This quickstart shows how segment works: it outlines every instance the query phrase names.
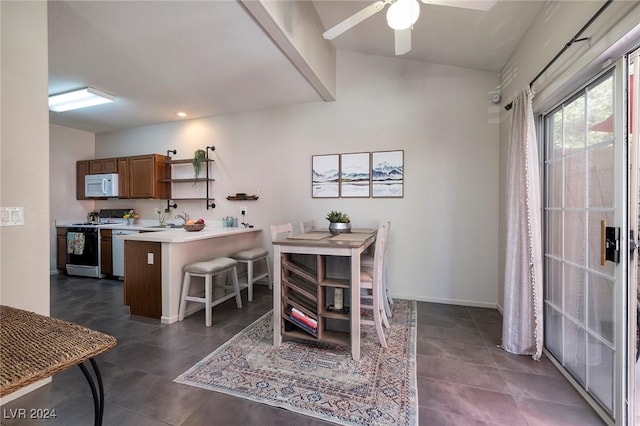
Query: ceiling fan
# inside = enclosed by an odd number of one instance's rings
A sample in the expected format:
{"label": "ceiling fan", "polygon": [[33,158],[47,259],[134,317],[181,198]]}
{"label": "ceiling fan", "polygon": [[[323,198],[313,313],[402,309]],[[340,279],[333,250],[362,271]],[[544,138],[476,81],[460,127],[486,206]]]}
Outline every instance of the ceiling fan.
{"label": "ceiling fan", "polygon": [[[417,20],[420,12],[420,6],[417,0],[378,0],[337,24],[323,33],[323,39],[331,40],[368,18],[384,9],[385,6],[389,5],[387,12],[387,24],[394,30],[395,44],[395,55],[403,55],[411,50],[411,32],[413,25]],[[421,3],[458,7],[486,11],[493,7],[499,0],[421,0]]]}

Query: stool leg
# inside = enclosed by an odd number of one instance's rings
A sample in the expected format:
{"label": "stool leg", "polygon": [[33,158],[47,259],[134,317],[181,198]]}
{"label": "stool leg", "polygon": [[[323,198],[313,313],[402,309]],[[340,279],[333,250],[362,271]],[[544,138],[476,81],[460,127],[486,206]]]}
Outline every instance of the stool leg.
{"label": "stool leg", "polygon": [[206,326],[209,327],[212,325],[212,296],[213,298],[212,291],[212,274],[205,274],[205,322]]}
{"label": "stool leg", "polygon": [[189,294],[190,282],[191,277],[189,273],[185,271],[184,275],[182,292],[180,305],[179,310],[179,315],[178,320],[183,321],[185,313],[186,305],[186,298]]}
{"label": "stool leg", "polygon": [[270,290],[272,290],[273,284],[270,261],[268,256],[266,256],[263,258],[266,264],[267,271],[268,277],[267,275],[268,281],[268,285]]}
{"label": "stool leg", "polygon": [[236,267],[233,267],[231,271],[232,279],[233,284],[236,297],[235,296],[236,300],[237,308],[242,308],[242,304],[239,285],[238,276]]}
{"label": "stool leg", "polygon": [[250,303],[253,299],[253,262],[254,261],[250,260],[247,263],[247,273],[248,295],[248,300]]}

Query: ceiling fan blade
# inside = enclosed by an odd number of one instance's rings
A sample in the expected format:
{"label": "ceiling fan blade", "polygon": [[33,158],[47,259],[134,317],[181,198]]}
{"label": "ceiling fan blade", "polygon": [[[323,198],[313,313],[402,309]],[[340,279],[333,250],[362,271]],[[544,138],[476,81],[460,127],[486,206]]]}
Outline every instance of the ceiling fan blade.
{"label": "ceiling fan blade", "polygon": [[403,30],[394,30],[395,48],[395,55],[403,55],[407,53],[411,50],[411,27]]}
{"label": "ceiling fan blade", "polygon": [[457,7],[485,11],[487,11],[492,8],[499,0],[421,0],[423,3],[428,4]]}
{"label": "ceiling fan blade", "polygon": [[356,25],[383,9],[386,3],[384,0],[380,0],[373,3],[346,19],[336,25],[323,33],[323,39],[331,40]]}

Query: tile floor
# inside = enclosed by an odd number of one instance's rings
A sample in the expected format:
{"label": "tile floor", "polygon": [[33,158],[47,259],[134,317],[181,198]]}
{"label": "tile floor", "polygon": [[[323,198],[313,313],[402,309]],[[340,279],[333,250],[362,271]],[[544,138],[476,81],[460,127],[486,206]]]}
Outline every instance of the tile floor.
{"label": "tile floor", "polygon": [[[249,304],[243,291],[243,309],[237,310],[233,299],[214,308],[213,327],[204,328],[204,315],[201,311],[179,323],[164,326],[155,320],[129,316],[123,304],[122,281],[88,279],[58,275],[51,277],[51,315],[114,335],[118,340],[118,347],[98,357],[105,385],[106,403],[104,424],[117,426],[198,425],[327,425],[327,423],[280,409],[210,391],[172,383],[172,380],[271,308],[271,294],[265,286],[256,286],[254,301]],[[545,425],[602,425],[600,420],[547,359],[537,362],[528,357],[510,355],[496,348],[501,332],[501,315],[496,310],[424,303],[418,304],[417,359],[420,425],[436,426],[441,425]],[[93,407],[89,389],[79,369],[73,368],[53,377],[53,382],[1,407],[1,425],[90,425],[93,421]],[[11,418],[11,411],[19,408],[56,409],[57,418],[46,422]]]}

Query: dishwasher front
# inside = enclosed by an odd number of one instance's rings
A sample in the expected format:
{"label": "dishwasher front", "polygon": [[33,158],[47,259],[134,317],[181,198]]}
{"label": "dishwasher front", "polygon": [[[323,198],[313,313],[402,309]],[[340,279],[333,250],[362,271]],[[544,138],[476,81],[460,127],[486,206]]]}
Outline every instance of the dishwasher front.
{"label": "dishwasher front", "polygon": [[112,247],[113,275],[117,277],[124,277],[124,240],[121,236],[126,235],[136,234],[140,231],[126,230],[112,230]]}

